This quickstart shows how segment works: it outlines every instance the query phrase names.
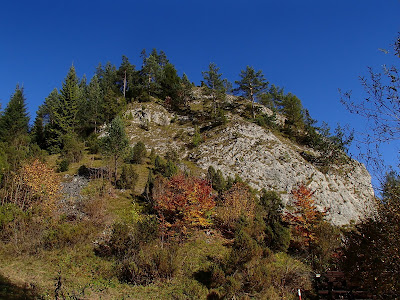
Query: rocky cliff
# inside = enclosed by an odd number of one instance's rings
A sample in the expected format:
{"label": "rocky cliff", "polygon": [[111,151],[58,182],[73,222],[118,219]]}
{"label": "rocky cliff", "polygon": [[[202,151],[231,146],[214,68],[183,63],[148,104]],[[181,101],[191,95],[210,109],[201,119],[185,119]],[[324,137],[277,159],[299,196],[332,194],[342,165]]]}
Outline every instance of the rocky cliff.
{"label": "rocky cliff", "polygon": [[174,115],[170,113],[161,106],[154,103],[134,104],[126,113],[127,119],[131,121],[128,130],[132,144],[138,141],[143,141],[149,149],[154,148],[159,153],[163,154],[172,149],[178,153],[181,159],[193,163],[205,173],[209,166],[219,169],[227,176],[233,176],[238,175],[256,189],[275,190],[280,194],[285,204],[291,201],[290,192],[297,184],[303,183],[315,191],[315,198],[320,210],[328,209],[328,219],[337,226],[350,223],[373,213],[374,209],[374,193],[371,183],[371,178],[365,167],[357,161],[349,159],[347,163],[339,166],[331,165],[328,171],[323,172],[317,167],[302,157],[301,152],[314,150],[303,147],[280,135],[246,120],[235,113],[229,112],[228,117],[229,121],[224,125],[213,128],[203,132],[204,141],[196,148],[189,147],[195,128],[193,117]]}

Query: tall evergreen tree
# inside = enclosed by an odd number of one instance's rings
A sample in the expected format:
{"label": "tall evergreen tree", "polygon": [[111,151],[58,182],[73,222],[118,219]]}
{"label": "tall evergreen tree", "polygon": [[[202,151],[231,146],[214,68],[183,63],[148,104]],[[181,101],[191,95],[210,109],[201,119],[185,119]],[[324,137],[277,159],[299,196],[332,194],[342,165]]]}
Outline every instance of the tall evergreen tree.
{"label": "tall evergreen tree", "polygon": [[100,63],[97,68],[96,73],[99,79],[100,87],[103,92],[103,105],[104,117],[105,121],[109,122],[121,111],[125,104],[125,100],[123,96],[116,83],[118,81],[117,68],[108,61],[104,67]]}
{"label": "tall evergreen tree", "polygon": [[60,108],[61,104],[60,100],[60,96],[57,89],[53,89],[53,90],[45,100],[44,104],[40,106],[38,110],[37,115],[34,126],[34,131],[40,132],[40,127],[38,123],[41,119],[44,132],[45,142],[43,148],[52,153],[57,153],[61,150],[62,146],[62,136],[65,132],[62,130],[60,119],[62,116],[60,113]]}
{"label": "tall evergreen tree", "polygon": [[222,77],[222,73],[219,73],[220,68],[217,67],[215,63],[211,63],[210,62],[208,71],[201,72],[205,81],[205,84],[207,88],[209,93],[211,94],[213,102],[214,116],[216,116],[216,112],[217,108],[216,102],[217,98],[223,98],[224,96],[225,90]]}
{"label": "tall evergreen tree", "polygon": [[136,87],[138,83],[137,73],[135,70],[135,66],[130,63],[128,58],[123,54],[121,64],[117,72],[117,78],[116,84],[119,89],[128,102],[134,97],[137,92],[135,94]]}
{"label": "tall evergreen tree", "polygon": [[152,53],[145,59],[143,69],[142,67],[141,73],[143,77],[143,87],[147,94],[155,96],[156,95],[160,92],[160,82],[159,82],[161,75],[162,70],[158,60],[158,56],[156,53]]}
{"label": "tall evergreen tree", "polygon": [[26,110],[26,106],[23,88],[17,85],[14,93],[10,99],[5,110],[0,118],[0,141],[6,142],[10,142],[14,141],[17,137],[23,135],[27,135],[29,127],[29,118],[28,114]]}
{"label": "tall evergreen tree", "polygon": [[181,90],[180,81],[181,81],[174,66],[170,63],[167,63],[163,70],[163,75],[160,81],[161,92],[160,95],[164,100],[167,96],[171,98],[171,105],[173,109],[179,109],[181,106],[183,100],[180,96],[180,88]]}
{"label": "tall evergreen tree", "polygon": [[281,108],[283,99],[285,95],[284,92],[284,88],[281,88],[273,84],[269,87],[269,88],[267,92],[260,95],[260,102],[265,106],[273,110],[280,110]]}
{"label": "tall evergreen tree", "polygon": [[246,66],[246,69],[241,71],[240,76],[240,80],[235,82],[239,87],[234,91],[242,92],[242,95],[252,101],[253,118],[255,118],[254,103],[259,95],[264,92],[267,87],[268,83],[267,83],[261,70],[256,72],[253,67]]}
{"label": "tall evergreen tree", "polygon": [[94,75],[89,84],[88,89],[87,115],[87,120],[89,128],[94,128],[95,133],[97,133],[97,128],[98,124],[104,120],[102,108],[102,104],[103,98],[102,91],[100,88],[99,81],[97,75]]}
{"label": "tall evergreen tree", "polygon": [[74,66],[71,67],[62,85],[60,92],[60,104],[58,113],[59,115],[57,120],[61,129],[64,133],[71,133],[77,130],[78,124],[78,117],[79,105],[81,101],[82,97],[81,90],[79,86],[80,82],[76,74]]}

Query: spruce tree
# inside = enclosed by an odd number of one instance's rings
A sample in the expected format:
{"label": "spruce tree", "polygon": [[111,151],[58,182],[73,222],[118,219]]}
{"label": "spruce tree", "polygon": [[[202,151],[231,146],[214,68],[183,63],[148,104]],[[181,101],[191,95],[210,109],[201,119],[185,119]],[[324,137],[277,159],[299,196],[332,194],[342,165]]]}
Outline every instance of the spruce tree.
{"label": "spruce tree", "polygon": [[61,129],[64,133],[70,133],[74,132],[77,128],[78,124],[78,119],[79,103],[81,99],[81,91],[79,85],[79,80],[76,74],[74,66],[71,67],[62,85],[60,92],[60,104],[58,113],[59,115],[58,122]]}
{"label": "spruce tree", "polygon": [[29,117],[27,112],[23,88],[17,85],[15,91],[10,100],[5,110],[0,118],[0,141],[5,142],[11,143],[17,138],[22,135],[27,135],[29,127]]}
{"label": "spruce tree", "polygon": [[104,120],[102,108],[102,104],[103,98],[102,92],[100,88],[99,81],[97,75],[94,75],[89,84],[88,89],[87,112],[86,110],[87,116],[88,128],[93,128],[95,133],[97,133],[98,124]]}

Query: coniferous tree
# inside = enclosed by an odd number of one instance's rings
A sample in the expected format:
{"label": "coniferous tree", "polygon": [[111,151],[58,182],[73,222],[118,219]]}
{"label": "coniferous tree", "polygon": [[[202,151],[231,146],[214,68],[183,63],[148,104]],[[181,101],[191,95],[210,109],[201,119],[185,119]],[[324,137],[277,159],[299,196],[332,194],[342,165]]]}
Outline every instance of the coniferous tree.
{"label": "coniferous tree", "polygon": [[104,121],[104,114],[102,109],[103,105],[103,94],[99,83],[98,76],[95,74],[91,80],[88,87],[88,93],[86,110],[87,116],[87,125],[89,128],[93,128],[95,133],[97,133],[97,127],[100,122]]}
{"label": "coniferous tree", "polygon": [[160,85],[159,80],[161,76],[160,73],[161,73],[161,69],[160,65],[158,61],[158,55],[155,53],[151,53],[144,61],[144,65],[141,71],[143,78],[143,87],[148,96],[152,95],[155,96],[160,92]]}
{"label": "coniferous tree", "polygon": [[11,142],[21,135],[27,135],[29,127],[29,117],[26,108],[25,97],[23,92],[23,88],[17,85],[15,91],[10,100],[4,112],[1,116],[0,121],[0,141],[7,142]]}
{"label": "coniferous tree", "polygon": [[125,104],[125,100],[123,96],[116,83],[118,78],[117,73],[116,67],[109,62],[108,61],[104,67],[100,63],[97,68],[96,73],[98,77],[99,81],[100,87],[103,93],[103,105],[102,110],[104,113],[104,120],[109,123],[123,108]]}
{"label": "coniferous tree", "polygon": [[241,91],[243,96],[251,100],[252,104],[253,118],[255,118],[254,103],[259,95],[264,92],[267,87],[268,83],[267,83],[261,70],[256,72],[253,67],[246,66],[246,69],[241,71],[240,75],[238,75],[242,78],[234,83],[238,85],[238,88],[234,91]]}
{"label": "coniferous tree", "polygon": [[123,156],[129,144],[128,138],[126,136],[123,120],[118,116],[114,118],[106,130],[106,136],[102,138],[102,151],[104,154],[112,159],[114,170],[114,179],[116,183],[117,177],[117,170],[119,161]]}
{"label": "coniferous tree", "polygon": [[181,85],[181,87],[179,91],[179,95],[181,99],[181,103],[185,106],[189,104],[188,103],[192,98],[192,89],[193,85],[189,80],[186,74],[184,72],[183,74],[180,85]]}
{"label": "coniferous tree", "polygon": [[215,63],[211,63],[210,62],[208,71],[201,72],[205,81],[204,83],[208,89],[208,92],[211,94],[213,102],[214,116],[216,116],[217,106],[216,102],[217,98],[223,98],[225,91],[221,72],[220,74],[219,72],[220,68],[217,67]]}
{"label": "coniferous tree", "polygon": [[283,97],[282,104],[281,112],[283,113],[286,118],[285,125],[290,134],[294,130],[298,130],[303,128],[304,127],[303,116],[302,111],[303,113],[303,108],[300,99],[293,94],[289,93]]}
{"label": "coniferous tree", "polygon": [[121,64],[117,72],[116,85],[128,102],[132,101],[133,98],[138,95],[138,75],[135,70],[135,66],[130,63],[128,58],[123,54]]}
{"label": "coniferous tree", "polygon": [[180,90],[181,88],[180,79],[175,68],[171,63],[167,63],[163,70],[163,75],[160,81],[161,93],[160,95],[162,99],[167,99],[165,98],[170,97],[171,101],[171,107],[176,110],[180,108],[182,104],[183,100],[180,96]]}
{"label": "coniferous tree", "polygon": [[81,90],[79,86],[80,83],[75,70],[74,66],[71,67],[62,85],[60,92],[60,104],[58,113],[59,115],[57,120],[64,134],[67,133],[71,133],[76,131],[78,126],[78,119],[79,105],[81,101],[82,97]]}
{"label": "coniferous tree", "polygon": [[57,153],[61,150],[62,146],[62,135],[64,134],[63,130],[61,126],[60,117],[61,119],[60,108],[61,104],[60,100],[60,96],[57,90],[58,89],[54,89],[45,100],[45,103],[39,107],[37,114],[38,116],[42,115],[42,120],[44,129],[45,143],[45,149],[51,153]]}

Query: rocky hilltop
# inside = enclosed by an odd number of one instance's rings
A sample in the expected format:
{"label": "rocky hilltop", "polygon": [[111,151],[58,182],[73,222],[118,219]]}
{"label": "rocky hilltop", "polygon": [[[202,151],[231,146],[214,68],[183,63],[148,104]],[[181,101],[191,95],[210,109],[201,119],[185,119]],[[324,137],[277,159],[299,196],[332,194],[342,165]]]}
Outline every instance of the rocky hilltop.
{"label": "rocky hilltop", "polygon": [[[247,120],[238,114],[242,106],[237,105],[234,110],[227,110],[227,122],[223,125],[213,127],[199,122],[200,116],[195,114],[191,116],[170,113],[162,106],[153,102],[133,104],[126,113],[126,118],[129,122],[128,131],[132,145],[139,141],[144,142],[148,150],[154,148],[157,153],[164,154],[170,151],[175,151],[182,160],[180,168],[205,174],[209,166],[220,169],[225,176],[239,176],[257,190],[264,189],[278,191],[286,205],[291,203],[290,191],[298,184],[303,183],[315,191],[315,199],[320,210],[328,209],[328,218],[333,224],[342,225],[359,220],[374,212],[374,193],[371,183],[371,177],[364,165],[349,158],[345,164],[330,166],[329,170],[322,171],[315,165],[304,158],[301,153],[314,151],[315,150],[297,144],[291,140]],[[200,128],[203,140],[197,147],[191,147],[190,144],[196,128]],[[198,96],[193,103],[200,105],[202,96]],[[229,96],[227,101],[233,103],[239,100]],[[283,117],[278,115],[277,122],[284,122]],[[270,111],[263,106],[264,114]]]}

